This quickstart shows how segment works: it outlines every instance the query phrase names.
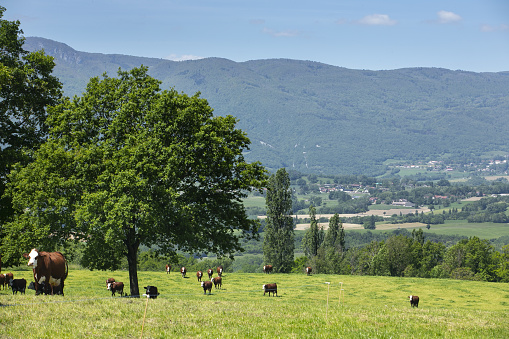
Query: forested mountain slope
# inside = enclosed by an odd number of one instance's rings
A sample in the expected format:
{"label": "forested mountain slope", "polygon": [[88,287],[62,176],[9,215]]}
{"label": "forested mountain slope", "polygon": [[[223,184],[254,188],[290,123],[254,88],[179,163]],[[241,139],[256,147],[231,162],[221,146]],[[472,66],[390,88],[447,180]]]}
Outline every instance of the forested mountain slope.
{"label": "forested mountain slope", "polygon": [[246,131],[252,142],[251,150],[245,157],[250,161],[260,160],[269,170],[285,167],[303,172],[334,174],[346,174],[350,173],[372,175],[384,173],[383,162],[388,159],[433,159],[448,154],[470,155],[490,151],[509,151],[509,72],[491,73],[477,73],[434,68],[414,68],[382,71],[354,70],[308,61],[277,59],[238,62],[217,58],[178,62],[161,59],[79,52],[64,44],[41,38],[27,38],[25,48],[30,51],[43,48],[46,53],[55,57],[55,74],[62,81],[66,95],[81,94],[89,78],[107,72],[109,76],[115,76],[119,67],[125,70],[142,65],[149,66],[149,73],[163,82],[162,89],[171,87],[191,95],[199,91],[219,115],[231,114],[239,119],[238,127]]}

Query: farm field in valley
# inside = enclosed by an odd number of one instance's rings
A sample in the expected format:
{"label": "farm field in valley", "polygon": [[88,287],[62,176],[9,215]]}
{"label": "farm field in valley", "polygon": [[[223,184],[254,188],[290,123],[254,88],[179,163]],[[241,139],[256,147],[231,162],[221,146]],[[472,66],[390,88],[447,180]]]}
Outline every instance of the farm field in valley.
{"label": "farm field in valley", "polygon": [[[509,334],[509,284],[451,280],[360,276],[286,274],[224,273],[222,290],[213,288],[211,295],[205,295],[193,271],[184,279],[175,271],[168,275],[164,272],[138,272],[141,292],[145,292],[142,286],[153,285],[158,287],[160,295],[157,299],[112,297],[105,285],[106,278],[113,277],[129,285],[128,273],[124,271],[94,271],[70,269],[65,289],[65,296],[35,296],[31,289],[24,295],[13,295],[10,290],[0,290],[0,327],[3,338],[140,338],[143,325],[143,338],[167,338],[171,337],[194,338],[214,337],[233,338],[399,338],[422,337],[471,338],[507,338]],[[278,283],[278,297],[263,295],[262,284],[274,282]],[[19,271],[11,270],[16,278],[31,280],[31,272],[21,267]],[[418,295],[421,300],[418,308],[411,308],[408,299],[411,294]],[[340,302],[340,281],[343,289]]]}

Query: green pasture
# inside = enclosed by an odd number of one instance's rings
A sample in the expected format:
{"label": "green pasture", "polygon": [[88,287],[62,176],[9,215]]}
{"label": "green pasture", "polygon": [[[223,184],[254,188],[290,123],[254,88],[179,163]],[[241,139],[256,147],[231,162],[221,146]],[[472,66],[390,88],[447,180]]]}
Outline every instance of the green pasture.
{"label": "green pasture", "polygon": [[465,220],[446,220],[444,224],[431,225],[429,230],[424,229],[424,231],[443,235],[457,235],[471,237],[476,236],[482,239],[493,239],[509,235],[509,224],[503,223],[494,223],[490,222],[480,223],[469,223]]}
{"label": "green pasture", "polygon": [[[138,272],[140,286],[155,285],[161,294],[157,299],[112,297],[105,285],[106,278],[113,277],[129,286],[127,271],[108,272],[71,269],[65,286],[65,296],[37,296],[29,289],[25,295],[12,295],[10,290],[0,290],[0,338],[140,338],[143,330],[143,338],[413,338],[439,337],[444,338],[509,338],[509,284],[449,280],[356,276],[290,274],[231,273],[223,275],[223,289],[213,289],[211,295],[204,295],[193,271],[184,279],[173,271],[169,276],[164,272]],[[262,284],[274,282],[278,283],[278,297],[263,295]],[[407,297],[411,294],[418,295],[421,301],[418,308],[411,308]],[[13,271],[15,278],[23,277],[31,281],[31,271]]]}

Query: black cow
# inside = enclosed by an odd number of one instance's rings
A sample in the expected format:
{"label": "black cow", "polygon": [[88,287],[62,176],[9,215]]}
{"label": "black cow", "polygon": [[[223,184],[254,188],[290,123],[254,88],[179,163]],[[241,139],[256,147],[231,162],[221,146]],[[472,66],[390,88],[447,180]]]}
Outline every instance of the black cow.
{"label": "black cow", "polygon": [[155,299],[159,295],[157,287],[153,286],[152,286],[143,287],[146,289],[146,296],[149,298],[151,298]]}
{"label": "black cow", "polygon": [[26,286],[26,280],[22,278],[23,279],[14,279],[9,282],[9,284],[12,290],[13,294],[17,293],[18,291],[22,293],[23,294],[25,294]]}

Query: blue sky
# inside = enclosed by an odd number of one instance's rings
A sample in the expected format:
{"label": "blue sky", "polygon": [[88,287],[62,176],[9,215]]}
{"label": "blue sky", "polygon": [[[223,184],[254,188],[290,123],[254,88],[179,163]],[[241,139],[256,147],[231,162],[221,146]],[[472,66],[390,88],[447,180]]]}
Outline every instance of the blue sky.
{"label": "blue sky", "polygon": [[4,20],[19,20],[25,36],[38,36],[62,42],[79,51],[112,54],[120,54],[180,60],[209,57],[220,57],[240,62],[248,60],[278,58],[316,61],[347,68],[377,70],[410,67],[439,67],[479,72],[509,71],[509,0],[316,0],[312,1],[262,0],[253,1],[231,0],[80,0],[3,0],[2,4],[6,9]]}

